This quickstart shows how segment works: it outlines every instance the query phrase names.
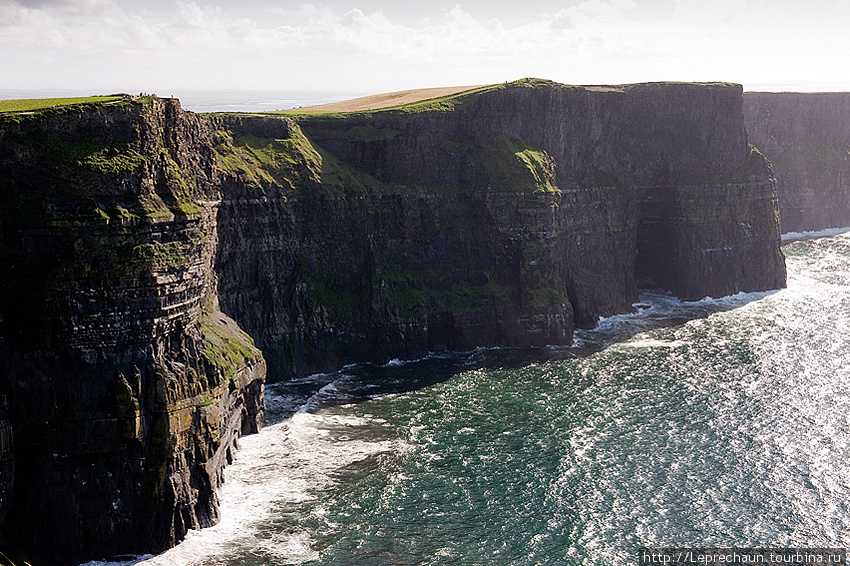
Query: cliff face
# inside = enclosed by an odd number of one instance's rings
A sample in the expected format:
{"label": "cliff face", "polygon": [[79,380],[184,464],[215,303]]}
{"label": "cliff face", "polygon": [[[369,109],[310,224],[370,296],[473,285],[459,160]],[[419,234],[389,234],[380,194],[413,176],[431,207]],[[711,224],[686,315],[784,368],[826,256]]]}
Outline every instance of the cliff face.
{"label": "cliff face", "polygon": [[222,309],[238,319],[266,353],[272,377],[330,370],[344,363],[416,357],[437,349],[468,349],[479,345],[570,344],[573,325],[594,326],[598,316],[621,312],[636,300],[638,287],[663,288],[685,299],[780,287],[786,278],[776,219],[777,202],[767,162],[747,145],[739,85],[639,85],[617,88],[581,88],[534,80],[419,108],[357,115],[219,119],[219,160],[232,175],[223,186],[218,264]]}
{"label": "cliff face", "polygon": [[[160,100],[0,117],[0,544],[34,563],[73,563],[120,553],[158,551],[175,543],[191,528],[217,520],[216,490],[239,434],[257,430],[262,420],[265,363],[272,379],[336,369],[347,363],[419,357],[432,350],[570,343],[575,325],[593,326],[598,317],[628,310],[640,287],[666,289],[686,299],[784,286],[773,178],[766,161],[746,144],[739,86],[662,84],[585,88],[526,81],[396,110],[350,115],[200,117],[180,111],[176,101]],[[265,361],[240,325],[265,352]]]}
{"label": "cliff face", "polygon": [[201,120],[182,112],[175,101],[152,100],[147,103],[25,118],[0,129],[0,216],[0,400],[0,461],[3,465],[0,546],[34,563],[74,563],[119,553],[161,551],[183,538],[188,528],[211,525],[218,516],[215,489],[240,432],[256,431],[262,417],[263,359],[235,323],[216,310],[214,262],[217,207],[215,165]]}
{"label": "cliff face", "polygon": [[750,141],[772,162],[780,204],[782,232],[805,231],[850,226],[850,115],[850,93],[745,93],[744,98],[745,118]]}

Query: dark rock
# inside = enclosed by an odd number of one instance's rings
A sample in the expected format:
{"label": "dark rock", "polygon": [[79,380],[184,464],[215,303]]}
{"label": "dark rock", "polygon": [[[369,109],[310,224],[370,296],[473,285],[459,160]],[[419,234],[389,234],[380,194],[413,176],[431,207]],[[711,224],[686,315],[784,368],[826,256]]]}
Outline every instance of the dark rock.
{"label": "dark rock", "polygon": [[0,514],[0,548],[35,564],[68,564],[124,553],[163,551],[182,539],[189,528],[212,525],[218,517],[215,489],[221,482],[226,456],[242,431],[256,430],[262,419],[263,359],[233,322],[217,312],[213,263],[217,215],[216,166],[203,123],[171,102],[156,100],[144,105],[92,109],[84,113],[40,116],[0,129],[0,156],[0,194]]}
{"label": "dark rock", "polygon": [[[587,88],[524,80],[479,93],[397,110],[340,116],[196,116],[165,100],[0,117],[0,545],[37,564],[60,564],[130,553],[158,552],[178,542],[188,529],[212,524],[219,518],[215,492],[240,434],[256,432],[262,423],[265,367],[272,379],[336,369],[347,363],[417,358],[433,350],[571,343],[574,326],[593,326],[599,316],[631,311],[640,286],[667,289],[686,299],[781,287],[785,280],[773,179],[766,161],[746,144],[739,85],[658,84]],[[265,352],[264,360],[241,325]]]}
{"label": "dark rock", "polygon": [[750,141],[772,162],[781,212],[781,228],[783,233],[809,231],[850,226],[850,136],[850,93],[744,93],[745,118]]}
{"label": "dark rock", "polygon": [[[286,127],[287,139],[262,138],[272,127],[259,119],[221,118],[217,125],[235,140],[226,156],[243,160],[223,187],[218,264],[222,308],[241,323],[264,350],[272,379],[334,369],[345,363],[419,357],[429,350],[570,343],[573,325],[593,327],[598,317],[628,310],[640,286],[666,289],[686,299],[781,287],[785,281],[784,259],[780,251],[773,181],[766,160],[748,147],[743,126],[740,85],[649,84],[612,88],[582,88],[537,81],[504,87],[459,101],[452,109],[301,117]],[[289,165],[255,159],[258,150],[286,155]]]}

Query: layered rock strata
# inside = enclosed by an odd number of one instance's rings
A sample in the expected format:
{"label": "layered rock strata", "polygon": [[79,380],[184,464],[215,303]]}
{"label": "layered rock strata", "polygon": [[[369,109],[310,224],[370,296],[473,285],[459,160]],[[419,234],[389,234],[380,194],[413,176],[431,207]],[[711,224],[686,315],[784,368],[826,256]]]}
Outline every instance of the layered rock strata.
{"label": "layered rock strata", "polygon": [[19,550],[32,563],[73,563],[116,554],[159,551],[179,541],[188,529],[212,524],[217,519],[216,490],[239,435],[261,425],[266,362],[272,379],[334,369],[348,363],[419,357],[432,350],[570,344],[575,326],[593,326],[599,317],[629,310],[640,288],[665,289],[685,299],[781,287],[785,280],[773,179],[766,159],[747,145],[739,85],[658,84],[586,88],[526,80],[396,109],[349,115],[199,116],[181,111],[176,101],[157,99],[0,117],[0,547]]}
{"label": "layered rock strata", "polygon": [[82,112],[52,113],[4,125],[0,134],[0,173],[3,177],[0,212],[0,463],[3,467],[0,548],[35,564],[69,564],[117,554],[157,552],[173,545],[191,528],[209,526],[218,519],[216,489],[240,433],[256,431],[262,420],[264,363],[260,354],[232,320],[218,312],[213,265],[218,207],[214,158],[201,120],[181,111],[176,101],[151,100],[144,104],[91,108]]}
{"label": "layered rock strata", "polygon": [[772,163],[781,210],[781,228],[783,233],[808,231],[850,226],[850,93],[753,93],[744,93],[744,110],[749,139]]}
{"label": "layered rock strata", "polygon": [[376,113],[269,118],[221,117],[216,123],[220,161],[231,174],[222,191],[218,268],[222,306],[259,342],[275,378],[334,369],[345,363],[419,357],[432,350],[515,345],[570,344],[573,326],[594,326],[598,317],[628,310],[640,287],[668,290],[685,299],[781,287],[786,279],[777,226],[777,203],[768,163],[748,145],[743,124],[740,85],[649,84],[618,87],[570,87],[544,81],[522,81],[476,94]]}

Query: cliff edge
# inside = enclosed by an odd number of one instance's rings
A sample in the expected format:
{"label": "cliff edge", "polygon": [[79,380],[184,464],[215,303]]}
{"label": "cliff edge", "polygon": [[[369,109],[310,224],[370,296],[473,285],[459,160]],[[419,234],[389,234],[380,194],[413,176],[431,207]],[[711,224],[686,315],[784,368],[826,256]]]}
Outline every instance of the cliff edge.
{"label": "cliff edge", "polygon": [[575,87],[537,80],[526,80],[379,112],[339,114],[295,114],[288,118],[227,116],[215,118],[219,163],[230,175],[222,187],[218,273],[222,309],[240,322],[263,350],[273,379],[335,369],[346,363],[420,357],[433,350],[570,343],[574,326],[593,327],[599,317],[629,310],[640,288],[664,289],[686,300],[781,287],[785,281],[784,259],[779,248],[776,196],[768,162],[746,143],[740,85],[651,84],[614,87]]}
{"label": "cliff edge", "polygon": [[0,483],[0,547],[34,564],[69,564],[118,554],[160,552],[182,539],[188,529],[212,525],[218,518],[216,491],[240,433],[256,431],[262,421],[265,368],[262,356],[234,321],[218,312],[213,263],[216,246],[217,180],[214,159],[202,120],[181,110],[176,101],[152,99],[140,104],[83,107],[15,117],[0,128],[0,408],[3,474]]}
{"label": "cliff edge", "polygon": [[641,288],[662,289],[687,299],[782,287],[785,281],[774,182],[768,162],[746,142],[740,85],[664,83],[610,87],[573,87],[540,80],[525,80],[374,112],[198,116],[181,110],[177,101],[156,99],[63,108],[0,117],[0,544],[36,564],[67,564],[119,554],[155,552],[176,544],[190,528],[209,526],[218,518],[216,491],[239,436],[261,427],[266,366],[270,380],[336,369],[345,364],[421,357],[429,351],[494,346],[569,345],[576,326],[592,327],[600,316],[629,311]]}
{"label": "cliff edge", "polygon": [[751,142],[762,151],[772,164],[781,210],[781,229],[783,233],[809,231],[850,226],[850,124],[850,93],[753,93],[744,94],[745,119]]}

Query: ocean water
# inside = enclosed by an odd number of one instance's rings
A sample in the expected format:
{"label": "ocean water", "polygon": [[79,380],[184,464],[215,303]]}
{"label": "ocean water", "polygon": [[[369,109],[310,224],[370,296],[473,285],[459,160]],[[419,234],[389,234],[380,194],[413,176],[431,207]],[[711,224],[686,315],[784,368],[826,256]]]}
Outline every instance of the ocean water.
{"label": "ocean water", "polygon": [[[166,91],[145,91],[166,98],[178,98],[183,109],[198,113],[217,112],[265,112],[290,109],[342,101],[377,93],[351,92],[325,92],[292,90],[288,91],[260,91],[233,89],[202,90],[171,89]],[[61,89],[0,89],[0,100],[75,97],[90,96],[120,92],[127,92],[127,88],[123,90]],[[134,89],[131,94],[138,93]]]}
{"label": "ocean water", "polygon": [[643,295],[637,313],[604,319],[596,330],[578,332],[577,347],[541,350],[491,350],[435,355],[417,362],[359,366],[267,387],[269,425],[259,434],[245,437],[222,491],[222,523],[212,528],[192,532],[179,547],[138,563],[146,565],[555,565],[614,566],[636,564],[639,546],[743,546],[849,547],[850,539],[850,233],[787,243],[788,289],[683,303],[666,295]]}

